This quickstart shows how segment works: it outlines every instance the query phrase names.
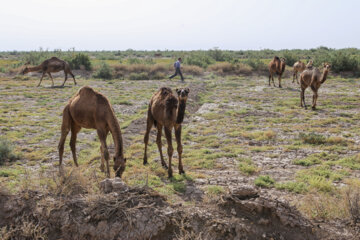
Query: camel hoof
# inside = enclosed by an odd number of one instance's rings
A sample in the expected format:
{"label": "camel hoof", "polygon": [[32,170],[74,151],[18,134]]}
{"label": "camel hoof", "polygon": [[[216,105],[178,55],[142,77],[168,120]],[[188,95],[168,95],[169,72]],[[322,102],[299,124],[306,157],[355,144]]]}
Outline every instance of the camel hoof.
{"label": "camel hoof", "polygon": [[279,84],[279,88],[282,88],[281,84],[280,86]]}
{"label": "camel hoof", "polygon": [[168,166],[166,164],[162,164],[162,166],[164,169],[168,169]]}
{"label": "camel hoof", "polygon": [[173,178],[173,176],[172,171],[168,171],[168,178]]}
{"label": "camel hoof", "polygon": [[143,164],[144,165],[148,165],[147,159],[146,162],[144,159]]}
{"label": "camel hoof", "polygon": [[312,110],[316,110],[316,106],[315,108],[313,105]]}
{"label": "camel hoof", "polygon": [[183,170],[179,170],[179,174],[185,174],[185,171]]}

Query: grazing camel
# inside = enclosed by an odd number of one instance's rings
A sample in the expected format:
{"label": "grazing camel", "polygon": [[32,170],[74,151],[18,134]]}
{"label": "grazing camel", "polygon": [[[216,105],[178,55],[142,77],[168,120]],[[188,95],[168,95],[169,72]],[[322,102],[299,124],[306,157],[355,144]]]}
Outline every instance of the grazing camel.
{"label": "grazing camel", "polygon": [[22,74],[26,74],[26,73],[38,71],[42,72],[42,75],[39,83],[37,86],[39,87],[42,81],[42,80],[46,73],[48,74],[52,81],[52,86],[54,86],[54,82],[52,77],[51,72],[58,72],[63,70],[65,74],[65,79],[62,85],[63,87],[67,79],[69,73],[72,77],[75,85],[77,84],[74,76],[72,72],[71,71],[69,64],[65,61],[61,60],[56,57],[52,57],[52,58],[46,60],[39,65],[34,67],[28,67],[26,66],[24,70],[23,69]]}
{"label": "grazing camel", "polygon": [[316,110],[316,104],[318,96],[318,90],[320,87],[326,80],[331,67],[331,65],[327,63],[324,63],[324,67],[323,72],[322,74],[318,68],[310,69],[308,69],[302,72],[300,76],[301,94],[300,96],[301,100],[301,107],[305,106],[305,110],[307,107],[305,103],[305,91],[308,86],[310,86],[312,91],[313,91],[313,96],[312,109]]}
{"label": "grazing camel", "polygon": [[285,62],[285,58],[281,58],[281,60],[279,57],[275,56],[269,64],[268,66],[269,68],[269,86],[271,85],[270,83],[270,79],[272,79],[273,84],[274,88],[275,86],[273,75],[276,73],[278,76],[279,84],[279,88],[282,88],[281,83],[281,79],[283,72],[284,74],[286,64]]}
{"label": "grazing camel", "polygon": [[[173,156],[172,138],[171,133],[173,127],[175,130],[175,134],[176,138],[179,163],[178,167],[180,175],[184,173],[181,157],[182,155],[181,132],[181,123],[183,122],[185,111],[187,98],[189,93],[189,88],[180,89],[176,89],[178,97],[176,98],[170,88],[163,87],[155,93],[152,97],[149,104],[148,111],[146,132],[144,138],[145,146],[143,164],[147,165],[147,147],[149,138],[149,134],[153,124],[154,124],[157,129],[157,137],[156,142],[160,153],[161,163],[164,168],[168,169],[168,175],[170,179],[172,176],[172,154]],[[164,127],[168,148],[169,166],[167,166],[164,160],[162,152],[162,146],[161,139],[163,126]]]}
{"label": "grazing camel", "polygon": [[307,69],[311,69],[312,67],[313,62],[311,59],[305,66],[305,63],[300,60],[296,62],[295,63],[293,66],[293,84],[295,80],[295,77],[297,82],[299,85],[298,77],[297,73],[301,73],[302,72],[307,68]]}
{"label": "grazing camel", "polygon": [[101,171],[104,171],[104,159],[106,162],[106,171],[107,177],[110,177],[109,162],[109,154],[106,142],[107,136],[110,130],[112,135],[115,147],[114,166],[113,166],[116,176],[121,177],[121,176],[125,169],[126,160],[123,153],[123,143],[122,136],[119,124],[109,100],[103,95],[93,90],[92,88],[86,86],[81,88],[78,92],[69,102],[65,107],[63,111],[63,118],[61,130],[61,136],[58,147],[59,151],[59,159],[60,171],[62,167],[62,160],[64,149],[64,144],[68,133],[71,129],[71,136],[70,145],[74,162],[76,166],[78,166],[76,154],[76,137],[81,128],[87,128],[96,129],[101,145],[100,149],[101,153]]}

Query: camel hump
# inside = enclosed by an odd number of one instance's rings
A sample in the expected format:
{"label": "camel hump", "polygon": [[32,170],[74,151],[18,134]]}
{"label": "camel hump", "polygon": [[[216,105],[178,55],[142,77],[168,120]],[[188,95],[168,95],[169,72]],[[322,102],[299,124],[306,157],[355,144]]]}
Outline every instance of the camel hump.
{"label": "camel hump", "polygon": [[79,95],[94,95],[98,93],[95,90],[88,86],[83,86],[85,87],[80,88],[78,92]]}
{"label": "camel hump", "polygon": [[159,91],[161,92],[159,93],[163,96],[166,96],[172,94],[172,90],[168,87],[161,87]]}
{"label": "camel hump", "polygon": [[49,60],[55,61],[53,60],[61,61],[59,58],[55,57],[51,57]]}

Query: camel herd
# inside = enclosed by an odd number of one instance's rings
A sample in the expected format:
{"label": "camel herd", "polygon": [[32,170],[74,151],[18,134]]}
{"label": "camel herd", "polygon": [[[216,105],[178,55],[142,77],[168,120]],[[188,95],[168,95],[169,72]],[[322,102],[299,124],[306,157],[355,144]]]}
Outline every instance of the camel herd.
{"label": "camel herd", "polygon": [[[113,168],[117,177],[121,177],[125,169],[126,159],[124,156],[123,141],[120,126],[113,109],[109,101],[105,96],[89,87],[85,86],[80,89],[70,100],[63,110],[63,115],[61,131],[61,136],[58,147],[59,153],[59,168],[62,173],[62,162],[64,150],[64,145],[67,135],[71,131],[70,147],[75,165],[78,166],[76,154],[76,141],[78,132],[83,128],[96,129],[101,144],[100,148],[101,156],[101,171],[105,172],[105,163],[106,165],[106,175],[110,178],[109,157],[110,159],[106,141],[109,131],[112,135],[115,147],[114,163]],[[150,100],[148,108],[146,130],[144,138],[144,154],[143,163],[145,166],[148,162],[147,155],[147,149],[150,131],[153,125],[157,130],[157,136],[156,141],[160,155],[161,163],[164,168],[168,169],[168,174],[169,178],[173,176],[172,167],[172,157],[173,153],[172,138],[172,129],[174,129],[177,144],[178,160],[178,168],[180,175],[185,173],[182,163],[181,125],[185,116],[186,103],[190,89],[188,88],[176,89],[175,95],[169,87],[162,87],[155,93]],[[313,92],[313,97],[312,108],[315,109],[318,96],[318,89],[325,82],[331,67],[330,64],[324,63],[324,67],[321,73],[319,69],[312,66],[313,62],[311,60],[306,64],[298,60],[293,67],[293,83],[295,79],[301,88],[300,101],[301,99],[301,107],[306,107],[304,94],[307,87],[310,87]],[[51,72],[65,71],[65,79],[62,85],[63,87],[69,73],[72,77],[76,86],[76,81],[68,63],[53,56],[36,67],[30,67],[26,66],[22,73],[24,74],[35,71],[41,71],[42,75],[38,87],[40,84],[46,72],[54,84]],[[279,87],[281,88],[281,78],[285,70],[286,63],[286,59],[275,56],[269,64],[269,87],[272,81],[274,88],[275,86],[273,75],[278,74]],[[161,139],[163,127],[164,129],[168,147],[167,151],[168,155],[168,166],[165,162],[162,151],[162,143]],[[300,84],[296,74],[300,72]]]}
{"label": "camel herd", "polygon": [[[298,61],[294,63],[293,68],[293,84],[295,79],[301,88],[300,101],[300,106],[306,109],[307,107],[305,103],[305,92],[306,88],[310,86],[310,87],[313,92],[313,96],[312,109],[316,109],[316,104],[318,96],[318,90],[322,84],[326,81],[328,74],[331,68],[331,65],[327,63],[323,63],[323,72],[321,73],[319,69],[313,66],[313,62],[311,59],[306,65],[302,61]],[[275,56],[271,61],[268,66],[269,70],[269,86],[271,86],[271,78],[273,83],[274,88],[275,86],[273,75],[276,74],[278,75],[279,84],[279,88],[281,88],[281,78],[285,70],[286,63],[286,59]],[[300,82],[299,84],[297,73],[300,73]]]}

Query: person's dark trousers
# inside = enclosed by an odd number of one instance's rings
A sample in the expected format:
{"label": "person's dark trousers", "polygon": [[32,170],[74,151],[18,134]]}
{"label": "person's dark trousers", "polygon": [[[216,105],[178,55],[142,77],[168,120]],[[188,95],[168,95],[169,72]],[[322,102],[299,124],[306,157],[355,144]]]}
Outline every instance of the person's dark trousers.
{"label": "person's dark trousers", "polygon": [[175,73],[171,76],[169,78],[171,79],[176,76],[177,76],[178,73],[181,77],[181,80],[184,81],[184,79],[181,71],[180,68],[176,68],[176,69]]}

